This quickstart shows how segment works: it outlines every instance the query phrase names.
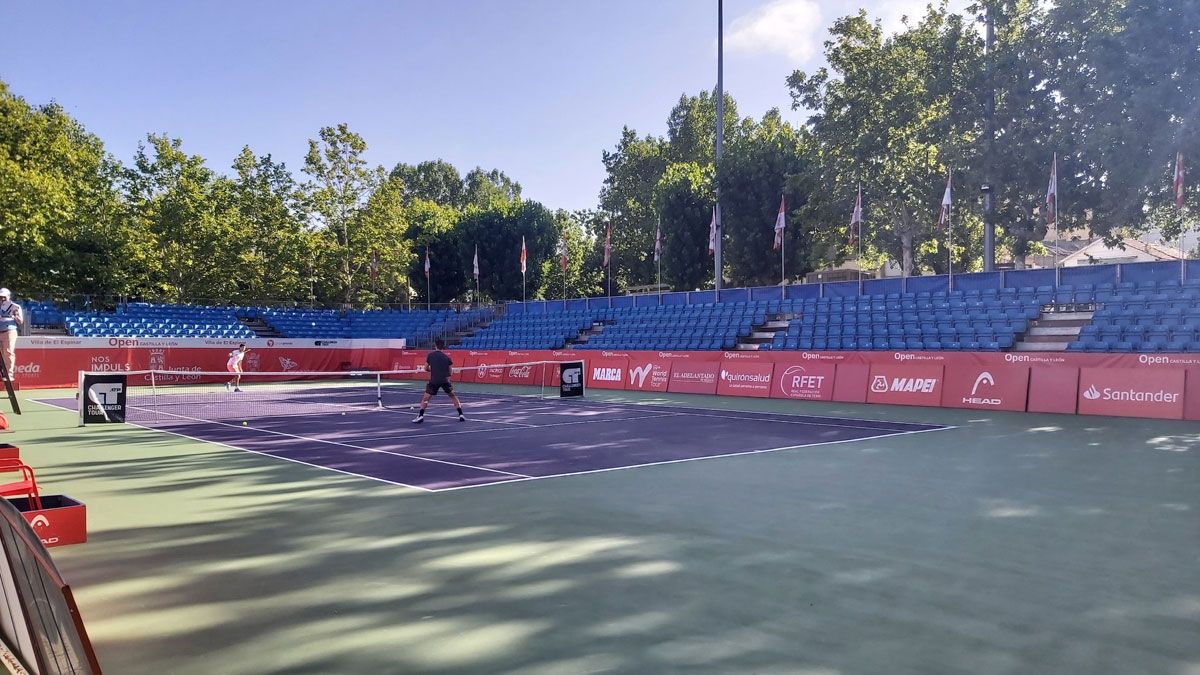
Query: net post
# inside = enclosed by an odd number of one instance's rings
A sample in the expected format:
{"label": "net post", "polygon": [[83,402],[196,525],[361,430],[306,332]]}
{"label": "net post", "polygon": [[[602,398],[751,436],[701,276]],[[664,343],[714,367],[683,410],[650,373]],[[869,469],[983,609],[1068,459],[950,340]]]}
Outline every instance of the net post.
{"label": "net post", "polygon": [[78,426],[84,426],[84,412],[86,404],[86,394],[84,388],[85,371],[81,370],[78,373],[78,386],[76,395],[78,414]]}
{"label": "net post", "polygon": [[377,410],[383,410],[382,397],[382,375],[380,372],[376,372],[375,376],[376,382],[376,386]]}
{"label": "net post", "polygon": [[149,372],[152,397],[152,405],[155,412],[155,416],[157,419],[159,410],[157,398],[156,371],[152,370]]}

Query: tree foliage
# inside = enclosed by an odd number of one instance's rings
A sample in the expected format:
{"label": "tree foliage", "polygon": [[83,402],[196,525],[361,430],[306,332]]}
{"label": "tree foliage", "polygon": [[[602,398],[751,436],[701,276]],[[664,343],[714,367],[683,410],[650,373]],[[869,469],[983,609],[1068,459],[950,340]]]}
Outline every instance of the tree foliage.
{"label": "tree foliage", "polygon": [[[1172,159],[1182,150],[1190,168],[1199,164],[1200,0],[977,0],[965,13],[950,12],[946,0],[936,0],[892,34],[864,10],[836,19],[829,28],[822,68],[792,72],[778,93],[808,119],[794,127],[774,108],[758,119],[740,116],[734,96],[724,94],[724,153],[719,171],[715,159],[716,94],[710,90],[683,94],[664,115],[662,135],[642,134],[626,125],[601,156],[605,177],[594,209],[556,212],[524,196],[521,184],[498,168],[461,170],[443,159],[394,164],[390,172],[366,162],[367,141],[344,124],[323,127],[309,143],[299,179],[283,164],[244,148],[224,174],[168,134],[150,134],[125,166],[105,152],[102,142],[54,103],[32,106],[0,82],[0,244],[6,252],[3,283],[22,293],[126,295],[156,300],[277,301],[366,304],[520,299],[520,237],[528,250],[527,298],[606,293],[602,248],[611,223],[613,291],[655,282],[654,233],[662,225],[662,280],[675,290],[706,288],[715,281],[706,243],[714,202],[722,197],[724,279],[735,286],[779,283],[779,254],[771,248],[780,196],[787,197],[785,260],[790,280],[861,254],[849,245],[848,228],[856,191],[861,187],[866,211],[861,256],[868,270],[894,261],[908,274],[939,272],[980,268],[983,202],[979,187],[989,182],[1000,239],[1018,268],[1048,235],[1044,197],[1052,158],[1058,156],[1060,232],[1089,230],[1112,239],[1157,229],[1172,239],[1190,222],[1192,210],[1173,208],[1170,190]],[[947,172],[954,176],[954,251],[936,221]],[[995,47],[987,54],[980,25],[986,14],[995,24]],[[994,141],[985,130],[990,90],[995,92]],[[481,270],[478,294],[471,271],[477,246]],[[569,251],[566,274],[559,267],[559,243]],[[1194,206],[1198,182],[1189,180],[1187,201]],[[432,262],[427,286],[424,269],[426,249]]]}

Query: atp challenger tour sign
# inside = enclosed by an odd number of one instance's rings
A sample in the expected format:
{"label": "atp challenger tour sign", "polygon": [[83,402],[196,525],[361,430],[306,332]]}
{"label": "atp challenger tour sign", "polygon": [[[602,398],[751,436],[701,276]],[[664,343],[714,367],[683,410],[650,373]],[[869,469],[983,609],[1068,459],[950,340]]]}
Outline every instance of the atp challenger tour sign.
{"label": "atp challenger tour sign", "polygon": [[560,397],[578,397],[584,395],[584,369],[583,362],[564,362],[560,364]]}
{"label": "atp challenger tour sign", "polygon": [[82,377],[81,388],[83,398],[80,402],[81,424],[107,423],[121,423],[125,421],[126,405],[126,374],[89,374]]}

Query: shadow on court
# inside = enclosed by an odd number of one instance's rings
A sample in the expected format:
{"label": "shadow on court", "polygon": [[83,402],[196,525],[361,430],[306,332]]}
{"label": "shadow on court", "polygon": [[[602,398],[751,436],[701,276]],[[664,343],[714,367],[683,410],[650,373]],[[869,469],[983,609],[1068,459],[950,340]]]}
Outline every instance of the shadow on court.
{"label": "shadow on court", "polygon": [[[719,673],[1076,673],[1185,672],[1200,662],[1200,519],[1200,434],[1188,423],[820,405],[802,407],[803,412],[960,425],[952,430],[431,495],[132,428],[74,429],[69,414],[46,412],[23,448],[47,484],[87,501],[92,540],[54,552],[74,588],[108,673],[642,673],[678,670]],[[745,409],[784,410],[774,402],[738,401]]]}

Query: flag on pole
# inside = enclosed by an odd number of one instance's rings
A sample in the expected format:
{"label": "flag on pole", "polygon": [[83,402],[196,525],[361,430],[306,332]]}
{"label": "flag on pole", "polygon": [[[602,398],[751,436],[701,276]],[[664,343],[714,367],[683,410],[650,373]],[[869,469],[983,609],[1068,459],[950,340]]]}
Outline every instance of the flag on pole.
{"label": "flag on pole", "polygon": [[779,211],[775,223],[774,230],[775,234],[774,239],[773,249],[777,250],[782,246],[785,228],[786,218],[785,205],[785,201],[782,195]]}
{"label": "flag on pole", "polygon": [[1045,202],[1046,207],[1045,218],[1047,225],[1056,225],[1055,218],[1057,196],[1057,157],[1055,152],[1052,164],[1052,169]]}
{"label": "flag on pole", "polygon": [[654,250],[654,261],[658,263],[661,259],[662,248],[661,227],[661,222],[659,222],[656,228],[656,234]]}
{"label": "flag on pole", "polygon": [[371,281],[375,281],[377,276],[379,258],[377,251],[372,251],[369,263],[369,274]]}
{"label": "flag on pole", "polygon": [[849,243],[852,247],[856,245],[858,238],[858,233],[856,230],[856,225],[860,231],[863,216],[861,192],[861,186],[859,186],[856,198],[852,212],[852,217],[849,230]]}
{"label": "flag on pole", "polygon": [[1174,176],[1173,189],[1175,205],[1181,209],[1184,205],[1185,201],[1184,184],[1184,178],[1185,172],[1184,168],[1182,151],[1177,152]]}
{"label": "flag on pole", "polygon": [[603,266],[607,268],[610,264],[611,254],[611,245],[612,225],[610,221],[607,225],[606,236],[604,250]]}
{"label": "flag on pole", "polygon": [[473,261],[473,272],[474,278],[477,282],[479,281],[480,273],[478,253],[478,245],[476,245],[475,250]]}
{"label": "flag on pole", "polygon": [[520,255],[520,267],[522,275],[526,275],[526,266],[527,254],[526,249],[525,238],[523,235],[522,240],[522,245]]}
{"label": "flag on pole", "polygon": [[427,247],[425,259],[424,269],[425,275],[428,279],[430,275],[430,257],[429,248]]}
{"label": "flag on pole", "polygon": [[938,225],[939,229],[943,229],[946,225],[951,205],[952,194],[951,175],[948,171],[946,186],[941,204],[938,221]]}
{"label": "flag on pole", "polygon": [[710,228],[708,246],[708,251],[710,255],[715,255],[716,241],[716,229],[717,223],[716,208],[714,205],[712,219],[710,223]]}
{"label": "flag on pole", "polygon": [[561,271],[565,273],[567,271],[568,261],[568,248],[565,239],[560,239],[558,246],[558,251],[560,258],[560,265]]}

